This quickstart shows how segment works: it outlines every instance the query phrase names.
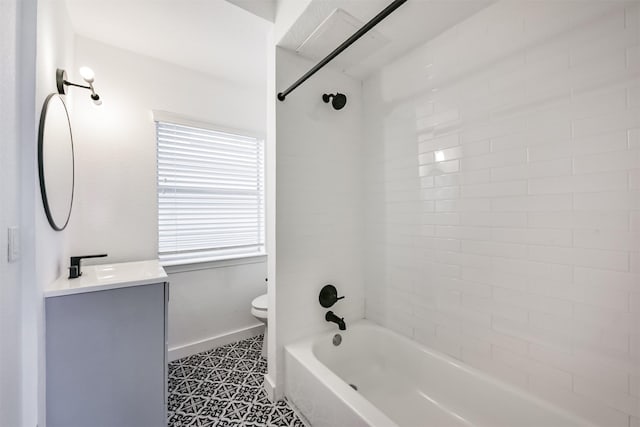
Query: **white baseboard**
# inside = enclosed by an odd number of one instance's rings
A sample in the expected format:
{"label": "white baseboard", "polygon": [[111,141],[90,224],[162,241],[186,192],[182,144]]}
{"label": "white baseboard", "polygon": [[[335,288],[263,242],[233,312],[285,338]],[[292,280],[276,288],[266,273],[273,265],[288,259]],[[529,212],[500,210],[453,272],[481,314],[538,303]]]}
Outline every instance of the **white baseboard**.
{"label": "white baseboard", "polygon": [[266,392],[268,398],[273,404],[275,401],[275,382],[274,382],[269,374],[265,374],[264,377],[263,387]]}
{"label": "white baseboard", "polygon": [[177,347],[169,348],[168,355],[169,362],[179,359],[205,351],[231,343],[259,335],[264,332],[264,324],[260,323],[253,326],[247,327],[209,338]]}

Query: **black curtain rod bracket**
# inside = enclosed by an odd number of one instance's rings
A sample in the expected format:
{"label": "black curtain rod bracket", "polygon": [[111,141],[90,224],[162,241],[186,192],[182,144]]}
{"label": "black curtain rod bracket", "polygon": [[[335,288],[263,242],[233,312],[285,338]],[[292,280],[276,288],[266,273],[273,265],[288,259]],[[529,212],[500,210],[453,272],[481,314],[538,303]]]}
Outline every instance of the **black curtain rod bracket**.
{"label": "black curtain rod bracket", "polygon": [[408,0],[395,0],[351,36],[324,58],[288,88],[285,91],[278,93],[277,97],[279,101],[284,101],[287,95],[294,90],[314,74],[322,68],[357,40],[374,27],[381,21],[393,12]]}

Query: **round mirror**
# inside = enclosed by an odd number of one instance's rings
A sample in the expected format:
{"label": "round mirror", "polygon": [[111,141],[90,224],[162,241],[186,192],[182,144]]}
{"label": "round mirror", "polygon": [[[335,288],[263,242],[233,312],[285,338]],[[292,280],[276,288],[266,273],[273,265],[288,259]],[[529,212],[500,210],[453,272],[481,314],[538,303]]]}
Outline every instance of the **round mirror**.
{"label": "round mirror", "polygon": [[66,227],[70,217],[73,200],[74,186],[74,155],[71,128],[68,113],[63,99],[57,94],[53,93],[48,96],[44,103],[40,119],[38,141],[38,158],[40,186],[45,213],[50,224],[55,230],[60,231]]}

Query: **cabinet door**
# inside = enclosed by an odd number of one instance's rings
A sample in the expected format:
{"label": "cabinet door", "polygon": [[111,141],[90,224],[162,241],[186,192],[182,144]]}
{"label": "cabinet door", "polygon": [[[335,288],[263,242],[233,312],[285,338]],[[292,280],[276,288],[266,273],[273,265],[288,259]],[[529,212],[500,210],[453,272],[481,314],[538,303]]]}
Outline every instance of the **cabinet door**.
{"label": "cabinet door", "polygon": [[148,285],[50,298],[46,299],[46,331],[47,427],[154,427],[166,425],[165,398],[165,350],[165,284]]}

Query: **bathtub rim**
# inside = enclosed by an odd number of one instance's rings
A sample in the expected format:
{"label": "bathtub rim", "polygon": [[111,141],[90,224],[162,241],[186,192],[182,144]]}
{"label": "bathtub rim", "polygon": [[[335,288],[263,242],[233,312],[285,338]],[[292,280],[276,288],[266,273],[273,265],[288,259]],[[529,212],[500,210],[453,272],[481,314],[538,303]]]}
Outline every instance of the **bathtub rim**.
{"label": "bathtub rim", "polygon": [[[313,352],[313,344],[316,340],[335,335],[335,332],[328,331],[317,335],[305,338],[294,343],[285,346],[285,352],[290,356],[311,372],[318,381],[339,397],[341,401],[366,422],[369,426],[378,426],[401,427],[379,409],[375,405],[352,388],[341,378],[320,361]],[[285,388],[285,396],[287,391]],[[353,323],[359,323],[359,321]]]}
{"label": "bathtub rim", "polygon": [[[339,396],[344,403],[371,425],[376,426],[400,426],[370,401],[354,390],[341,378],[317,358],[313,350],[314,343],[323,339],[330,340],[332,336],[339,332],[328,330],[323,332],[300,340],[285,346],[285,351],[302,365],[319,374],[314,376],[323,384]],[[462,361],[426,346],[368,319],[364,318],[350,322],[348,328],[371,328],[389,335],[416,350],[438,359],[466,373],[512,393],[545,409],[558,414],[579,425],[586,427],[600,427],[595,424],[566,409],[555,405],[549,401],[537,396],[528,390],[509,383],[486,373]]]}

